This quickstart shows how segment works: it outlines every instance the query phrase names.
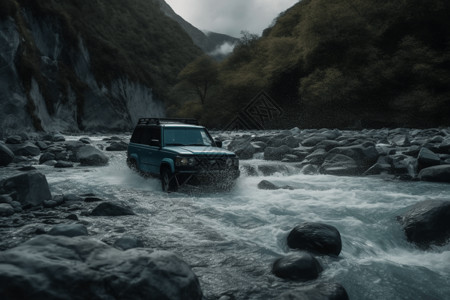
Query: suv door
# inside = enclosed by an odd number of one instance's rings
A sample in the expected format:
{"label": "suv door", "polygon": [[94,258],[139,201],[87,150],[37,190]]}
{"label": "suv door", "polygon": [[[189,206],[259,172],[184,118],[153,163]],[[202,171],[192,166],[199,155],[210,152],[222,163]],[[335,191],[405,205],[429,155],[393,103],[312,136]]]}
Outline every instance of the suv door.
{"label": "suv door", "polygon": [[[141,169],[146,172],[154,174],[159,174],[159,168],[160,162],[158,160],[161,142],[161,128],[158,126],[146,126],[141,136],[140,144],[142,145],[143,149],[140,153]],[[152,141],[159,141],[159,145],[153,144],[152,145]]]}

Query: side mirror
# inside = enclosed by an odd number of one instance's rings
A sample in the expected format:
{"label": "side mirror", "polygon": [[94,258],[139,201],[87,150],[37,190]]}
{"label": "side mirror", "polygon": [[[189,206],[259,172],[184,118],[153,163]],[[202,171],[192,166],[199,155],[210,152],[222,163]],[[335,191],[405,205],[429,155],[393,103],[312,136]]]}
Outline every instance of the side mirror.
{"label": "side mirror", "polygon": [[152,139],[150,142],[150,146],[161,147],[161,145],[160,141],[156,139]]}
{"label": "side mirror", "polygon": [[217,147],[222,148],[222,141],[218,140],[215,140],[215,143]]}

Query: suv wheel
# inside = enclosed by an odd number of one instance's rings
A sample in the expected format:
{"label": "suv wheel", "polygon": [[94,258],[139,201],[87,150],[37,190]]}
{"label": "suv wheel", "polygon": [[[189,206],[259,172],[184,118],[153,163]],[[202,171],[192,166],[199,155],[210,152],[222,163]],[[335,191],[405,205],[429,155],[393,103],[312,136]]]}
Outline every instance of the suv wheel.
{"label": "suv wheel", "polygon": [[133,159],[127,159],[127,164],[129,168],[133,171],[137,171],[137,164],[135,160]]}
{"label": "suv wheel", "polygon": [[165,167],[163,168],[162,168],[160,176],[161,180],[162,190],[165,192],[173,192],[177,191],[178,187],[178,185],[175,178],[169,168]]}

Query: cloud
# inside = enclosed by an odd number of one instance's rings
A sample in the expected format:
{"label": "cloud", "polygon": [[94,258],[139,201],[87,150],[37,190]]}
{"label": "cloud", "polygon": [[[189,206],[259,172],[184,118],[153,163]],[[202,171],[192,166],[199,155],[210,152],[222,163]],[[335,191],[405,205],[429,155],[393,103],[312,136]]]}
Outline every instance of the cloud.
{"label": "cloud", "polygon": [[216,49],[209,53],[209,55],[216,56],[226,56],[230,54],[234,49],[236,45],[235,43],[226,42],[221,45],[217,47],[216,48]]}
{"label": "cloud", "polygon": [[265,28],[269,27],[272,22],[279,14],[295,4],[299,0],[228,0],[224,1],[208,0],[165,0],[175,11],[178,14],[193,25],[200,29],[228,34],[236,37],[240,37],[240,31],[244,30],[260,35]]}

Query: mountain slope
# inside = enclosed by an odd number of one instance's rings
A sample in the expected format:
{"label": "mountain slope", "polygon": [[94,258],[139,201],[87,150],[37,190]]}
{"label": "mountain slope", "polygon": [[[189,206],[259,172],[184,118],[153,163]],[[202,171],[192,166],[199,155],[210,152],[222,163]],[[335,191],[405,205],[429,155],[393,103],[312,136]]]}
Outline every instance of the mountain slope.
{"label": "mountain slope", "polygon": [[173,9],[163,0],[159,0],[161,10],[169,17],[177,22],[189,35],[192,39],[195,44],[202,49],[205,53],[209,53],[213,57],[223,58],[217,50],[220,46],[226,43],[232,45],[237,43],[239,39],[223,34],[212,32],[205,33],[200,30],[189,23],[173,11]]}
{"label": "mountain slope", "polygon": [[122,1],[116,0],[83,0],[71,1],[37,0],[2,0],[0,7],[0,105],[0,124],[4,134],[25,128],[50,131],[55,130],[121,130],[130,129],[139,117],[151,115],[163,115],[164,107],[160,99],[164,99],[168,89],[174,82],[179,71],[189,62],[202,53],[178,24],[161,12],[158,4],[147,0]]}
{"label": "mountain slope", "polygon": [[[219,66],[220,72],[218,84],[210,90],[210,103],[203,108],[205,121],[211,126],[220,127],[239,113],[260,90],[265,90],[283,109],[285,119],[277,122],[276,127],[284,122],[285,126],[320,127],[352,127],[356,126],[373,127],[387,126],[430,127],[450,124],[450,28],[450,2],[442,0],[425,1],[421,0],[380,2],[372,0],[347,1],[303,0],[280,15],[273,27],[265,30],[262,38],[242,44]],[[220,108],[226,108],[227,115],[213,114]]]}

